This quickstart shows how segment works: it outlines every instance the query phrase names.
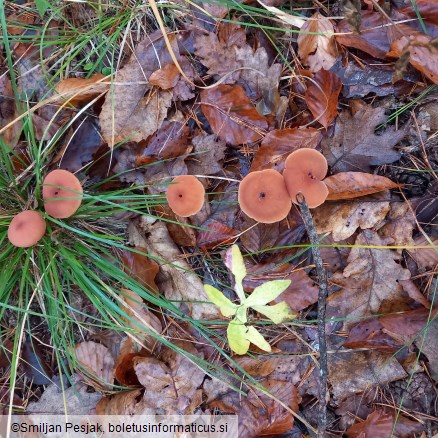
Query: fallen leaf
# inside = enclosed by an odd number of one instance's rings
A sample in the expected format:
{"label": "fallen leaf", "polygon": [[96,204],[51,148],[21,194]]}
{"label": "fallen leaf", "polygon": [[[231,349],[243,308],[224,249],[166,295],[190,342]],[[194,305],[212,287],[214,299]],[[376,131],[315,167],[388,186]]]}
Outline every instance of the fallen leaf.
{"label": "fallen leaf", "polygon": [[269,375],[276,369],[279,359],[275,357],[257,357],[243,356],[234,358],[237,364],[253,377],[265,377]]}
{"label": "fallen leaf", "polygon": [[405,137],[405,129],[395,130],[392,126],[379,135],[374,134],[375,128],[386,120],[385,111],[383,107],[374,108],[369,105],[359,103],[356,107],[353,116],[347,111],[342,111],[339,115],[336,123],[333,137],[323,139],[322,144],[323,153],[327,159],[334,173],[349,171],[357,171],[370,172],[370,166],[392,163],[400,158],[400,153],[393,149],[395,145]]}
{"label": "fallen leaf", "polygon": [[392,435],[393,421],[392,416],[388,414],[383,411],[374,411],[368,416],[366,420],[355,424],[347,430],[347,436],[350,438],[363,438],[367,437],[380,438],[387,438]]}
{"label": "fallen leaf", "polygon": [[106,346],[90,341],[77,344],[75,350],[76,358],[80,366],[80,374],[86,383],[92,386],[95,386],[106,389],[111,388],[114,380],[114,359]]}
{"label": "fallen leaf", "polygon": [[190,222],[189,218],[180,217],[175,214],[168,205],[159,205],[155,209],[160,218],[166,219],[165,223],[170,235],[172,239],[177,245],[182,246],[196,246],[197,235],[194,228],[192,228]]}
{"label": "fallen leaf", "polygon": [[423,34],[417,35],[403,36],[392,43],[391,50],[386,56],[400,58],[405,54],[408,56],[409,62],[412,66],[421,72],[437,85],[438,83],[438,49],[437,40]]}
{"label": "fallen leaf", "polygon": [[138,227],[131,224],[129,227],[130,239],[134,244],[142,246],[146,248],[149,254],[157,259],[165,261],[160,266],[160,281],[158,285],[160,292],[165,295],[168,300],[174,301],[175,306],[180,307],[187,308],[190,316],[195,319],[216,319],[221,318],[218,308],[212,304],[208,304],[208,298],[205,293],[201,279],[193,272],[188,264],[183,258],[181,252],[172,240],[163,221],[157,221],[150,223],[146,217],[142,216]]}
{"label": "fallen leaf", "polygon": [[178,157],[191,151],[189,144],[190,131],[188,127],[180,122],[164,121],[162,125],[148,141],[146,146],[138,151],[133,150],[131,152],[135,153],[135,166],[141,166],[152,163],[156,161],[165,160]]}
{"label": "fallen leaf", "polygon": [[336,273],[330,278],[331,282],[342,289],[330,295],[327,300],[327,318],[343,318],[345,327],[351,326],[358,318],[366,316],[377,314],[384,302],[396,303],[407,295],[398,281],[410,279],[410,272],[397,263],[399,258],[393,250],[371,248],[375,246],[384,246],[390,243],[390,239],[381,239],[377,233],[370,230],[364,230],[358,236],[354,244],[360,247],[353,247],[348,258],[348,264],[342,273]]}
{"label": "fallen leaf", "polygon": [[281,10],[274,6],[271,6],[265,3],[260,0],[258,0],[259,3],[269,11],[273,13],[277,18],[286,24],[289,25],[300,28],[306,23],[306,20],[298,16],[289,14],[282,10]]}
{"label": "fallen leaf", "polygon": [[324,238],[319,242],[323,245],[330,245],[320,247],[321,256],[325,267],[328,272],[333,273],[342,270],[346,267],[347,263],[347,259],[351,248],[347,247],[343,247],[343,245],[354,245],[354,238],[350,238],[339,242],[335,242],[332,235],[330,234]]}
{"label": "fallen leaf", "polygon": [[226,143],[218,138],[214,135],[209,135],[205,133],[200,133],[192,139],[193,149],[193,154],[187,161],[187,163],[189,174],[196,175],[214,175],[223,171],[223,161],[225,157],[226,147]]}
{"label": "fallen leaf", "polygon": [[59,384],[53,383],[47,386],[38,400],[29,402],[26,408],[27,414],[35,414],[37,413],[47,415],[48,412],[51,415],[63,415],[67,412],[71,415],[88,415],[91,410],[95,408],[96,404],[102,397],[101,393],[97,392],[89,392],[88,386],[80,382],[81,378],[77,375],[73,375],[71,378],[72,385],[66,388],[62,391],[59,390]]}
{"label": "fallen leaf", "polygon": [[344,240],[353,235],[358,228],[365,229],[372,228],[384,220],[390,209],[390,205],[389,201],[383,200],[387,197],[386,195],[380,196],[378,194],[364,199],[360,201],[353,201],[341,203],[333,203],[327,202],[313,210],[313,216],[316,228],[319,234],[331,231],[334,242]]}
{"label": "fallen leaf", "polygon": [[[259,389],[255,389],[249,393],[247,397],[242,398],[237,392],[231,391],[223,395],[219,399],[212,401],[209,405],[210,408],[218,408],[224,412],[237,414],[239,418],[239,438],[250,438],[261,435],[278,435],[287,432],[292,428],[294,420],[293,416],[283,407],[277,402],[263,393]],[[298,412],[298,405],[301,400],[296,388],[289,382],[271,379],[262,382],[262,384],[272,395],[295,412]]]}
{"label": "fallen leaf", "polygon": [[316,148],[321,138],[321,134],[316,128],[285,128],[271,131],[266,135],[254,156],[251,166],[251,171],[257,171],[267,169],[274,169],[280,172],[284,171],[284,162],[288,155],[298,148]]}
{"label": "fallen leaf", "polygon": [[135,247],[135,250],[145,254],[140,254],[136,252],[125,250],[123,251],[122,262],[124,266],[124,270],[138,282],[144,286],[149,292],[157,294],[158,290],[157,286],[155,282],[155,278],[159,271],[159,266],[157,262],[146,255],[147,253],[146,249],[141,247]]}
{"label": "fallen leaf", "polygon": [[22,360],[21,363],[25,371],[26,376],[31,380],[33,384],[40,385],[47,385],[52,382],[51,378],[53,373],[50,368],[44,357],[44,354],[40,344],[33,338],[28,335],[23,343],[20,355]]}
{"label": "fallen leaf", "polygon": [[[195,34],[194,46],[196,55],[200,58],[203,65],[208,68],[208,74],[221,77],[226,75],[225,84],[234,84],[240,75],[240,71],[232,71],[239,69],[242,65],[236,58],[235,47],[241,47],[246,45],[246,33],[239,25],[228,23],[219,23],[217,35],[211,32],[201,34],[199,33]],[[228,75],[230,72],[234,72],[230,75]]]}
{"label": "fallen leaf", "polygon": [[[105,98],[99,118],[103,137],[110,147],[127,139],[138,142],[145,139],[159,129],[171,104],[172,98],[172,92],[161,90],[150,91],[150,85],[148,81],[153,72],[173,62],[171,58],[160,30],[157,30],[139,43],[135,51],[126,65],[115,74],[114,82]],[[174,34],[168,35],[174,53],[179,57],[178,45]]]}
{"label": "fallen leaf", "polygon": [[[0,130],[18,117],[18,112],[15,104],[15,100],[11,82],[7,75],[3,74],[0,78]],[[4,142],[12,148],[15,147],[18,141],[21,130],[21,122],[17,122],[13,124],[1,134]]]}
{"label": "fallen leaf", "polygon": [[302,27],[297,40],[298,46],[298,53],[304,64],[309,66],[312,72],[316,72],[322,69],[329,70],[336,63],[337,52],[336,43],[334,37],[334,28],[330,20],[319,13],[315,13]]}
{"label": "fallen leaf", "polygon": [[384,226],[379,231],[382,236],[392,238],[394,242],[394,245],[405,246],[414,246],[415,243],[412,237],[413,231],[417,226],[415,216],[412,211],[412,207],[406,202],[394,202],[390,204],[390,210]]}
{"label": "fallen leaf", "polygon": [[342,83],[339,77],[334,73],[321,69],[313,75],[312,80],[305,93],[305,101],[316,121],[326,128],[333,122],[337,114],[338,98],[342,88]]}
{"label": "fallen leaf", "polygon": [[87,79],[83,78],[67,78],[58,83],[55,87],[55,92],[58,96],[56,103],[63,104],[66,102],[74,106],[79,106],[89,102],[98,96],[102,95],[108,91],[110,87],[109,81],[104,82],[105,75],[97,73]]}
{"label": "fallen leaf", "polygon": [[326,178],[325,177],[324,182],[327,186],[329,190],[329,194],[327,200],[351,199],[375,193],[394,188],[399,187],[400,185],[383,176],[360,172],[341,172]]}
{"label": "fallen leaf", "polygon": [[435,268],[438,263],[438,237],[431,238],[430,241],[425,238],[427,237],[420,235],[414,239],[414,246],[430,246],[430,248],[424,248],[416,249],[412,248],[407,250],[411,256],[415,261],[420,268],[425,269]]}
{"label": "fallen leaf", "polygon": [[332,386],[333,395],[338,402],[354,394],[360,393],[366,390],[371,386],[376,385],[384,385],[393,381],[406,378],[407,374],[399,363],[390,353],[385,354],[375,351],[343,351],[335,354],[328,355],[329,380]]}
{"label": "fallen leaf", "polygon": [[149,81],[151,85],[157,86],[164,90],[167,90],[175,87],[179,80],[180,74],[178,68],[173,64],[168,64],[164,66],[164,67],[153,72],[149,78]]}
{"label": "fallen leaf", "polygon": [[263,131],[268,127],[266,119],[259,114],[240,86],[219,85],[215,88],[201,91],[201,107],[204,114],[209,122],[213,132],[223,140],[232,145],[238,145],[250,143],[257,141],[263,136]]}
{"label": "fallen leaf", "polygon": [[157,339],[148,333],[143,329],[145,328],[157,334],[161,334],[162,330],[162,325],[160,319],[144,304],[142,299],[139,295],[132,291],[127,289],[121,289],[121,299],[126,303],[126,307],[123,310],[125,311],[129,318],[124,318],[127,325],[132,329],[131,334],[138,336],[141,342],[141,346],[144,346],[152,350],[157,343]]}
{"label": "fallen leaf", "polygon": [[337,25],[337,30],[336,41],[342,45],[355,48],[363,51],[376,58],[385,59],[390,48],[392,42],[406,35],[417,34],[416,30],[404,23],[398,23],[395,25],[380,13],[372,11],[361,11],[361,20],[360,33],[354,33],[351,25],[345,20],[340,21]]}
{"label": "fallen leaf", "polygon": [[96,411],[97,415],[128,415],[139,414],[136,409],[138,402],[139,397],[142,395],[142,391],[138,390],[133,391],[119,392],[111,397],[104,397],[97,403],[96,407]]}

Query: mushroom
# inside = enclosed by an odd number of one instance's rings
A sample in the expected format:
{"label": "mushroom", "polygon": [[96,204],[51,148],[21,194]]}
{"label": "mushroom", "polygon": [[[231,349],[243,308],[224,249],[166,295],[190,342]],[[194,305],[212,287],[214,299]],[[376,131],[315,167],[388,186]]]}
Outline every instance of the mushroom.
{"label": "mushroom", "polygon": [[285,169],[283,174],[288,192],[290,197],[294,203],[298,204],[297,197],[298,193],[302,193],[309,208],[314,208],[322,204],[326,199],[329,192],[325,183],[321,181],[325,176],[328,170],[327,160],[322,154],[314,149],[308,148],[302,148],[295,151],[288,156],[285,162]]}
{"label": "mushroom", "polygon": [[15,215],[10,224],[8,230],[8,240],[15,246],[25,248],[35,245],[43,236],[46,230],[46,222],[39,212],[31,210],[27,210]]}
{"label": "mushroom", "polygon": [[191,175],[181,175],[174,178],[171,184],[168,186],[166,196],[169,206],[176,215],[183,217],[188,217],[193,215],[200,211],[204,203],[205,193],[204,185],[195,177]]}
{"label": "mushroom", "polygon": [[240,182],[238,193],[238,201],[243,212],[251,218],[259,222],[266,223],[274,223],[287,217],[292,205],[285,183],[283,176],[277,171],[272,169],[266,169],[266,170],[251,172]]}
{"label": "mushroom", "polygon": [[80,182],[76,176],[70,172],[62,169],[58,169],[49,173],[44,179],[43,184],[42,194],[44,201],[44,208],[49,215],[55,218],[61,219],[70,217],[75,213],[81,204],[83,190]]}

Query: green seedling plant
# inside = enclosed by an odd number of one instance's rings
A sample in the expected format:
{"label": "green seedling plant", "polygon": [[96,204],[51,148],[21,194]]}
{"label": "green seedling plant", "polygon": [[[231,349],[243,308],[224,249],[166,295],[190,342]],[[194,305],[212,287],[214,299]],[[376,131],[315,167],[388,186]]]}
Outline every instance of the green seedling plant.
{"label": "green seedling plant", "polygon": [[271,346],[257,329],[251,325],[247,325],[248,321],[248,311],[250,308],[270,319],[273,323],[278,324],[292,319],[296,317],[286,302],[281,302],[274,305],[267,305],[287,289],[292,282],[289,280],[279,280],[269,281],[255,288],[251,295],[246,296],[243,287],[243,280],[247,273],[241,252],[237,245],[233,245],[226,255],[225,263],[235,277],[235,291],[239,299],[240,304],[233,303],[218,289],[208,284],[204,285],[204,289],[211,302],[218,306],[222,315],[229,318],[233,318],[229,323],[227,330],[227,336],[230,347],[233,352],[241,355],[246,354],[251,343],[252,343],[264,351],[271,352]]}

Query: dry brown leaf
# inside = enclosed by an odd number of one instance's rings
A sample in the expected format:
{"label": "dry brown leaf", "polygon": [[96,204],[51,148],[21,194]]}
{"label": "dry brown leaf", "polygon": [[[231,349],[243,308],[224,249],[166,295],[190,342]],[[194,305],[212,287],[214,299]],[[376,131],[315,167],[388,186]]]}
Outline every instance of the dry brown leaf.
{"label": "dry brown leaf", "polygon": [[319,13],[315,13],[301,28],[301,32],[298,37],[298,53],[304,64],[309,66],[312,72],[316,72],[322,69],[329,70],[336,63],[337,52],[336,43],[334,37],[334,28],[330,20]]}
{"label": "dry brown leaf", "polygon": [[414,239],[414,246],[430,246],[430,248],[410,249],[408,251],[411,256],[415,261],[420,268],[425,269],[435,268],[438,263],[438,237],[432,238],[429,240],[433,243],[431,244],[422,234]]}
{"label": "dry brown leaf", "polygon": [[[173,62],[171,58],[160,30],[151,34],[138,45],[135,52],[126,65],[117,72],[112,87],[106,97],[99,118],[103,137],[110,147],[117,143],[127,139],[138,142],[146,139],[160,127],[166,115],[172,100],[172,93],[168,91],[158,90],[147,93],[150,89],[149,78],[153,72]],[[174,34],[168,35],[174,53],[179,57],[178,45]]]}
{"label": "dry brown leaf", "polygon": [[187,161],[187,163],[189,174],[198,175],[214,175],[223,171],[223,161],[225,157],[226,143],[218,138],[214,135],[209,135],[205,133],[200,133],[191,140],[194,147],[193,152],[194,153]]}
{"label": "dry brown leaf", "polygon": [[390,204],[390,211],[387,217],[387,220],[385,224],[379,231],[382,236],[392,238],[394,242],[394,245],[405,246],[414,246],[415,243],[412,237],[413,231],[416,227],[416,219],[408,202],[394,202]]}
{"label": "dry brown leaf", "polygon": [[423,34],[418,35],[402,36],[401,38],[394,41],[391,46],[391,51],[386,55],[393,57],[402,57],[406,54],[408,55],[410,64],[415,68],[420,71],[436,84],[438,84],[438,45],[437,40]]}
{"label": "dry brown leaf", "polygon": [[401,280],[407,280],[411,277],[409,270],[405,269],[397,262],[399,258],[393,250],[368,248],[365,246],[384,246],[393,241],[389,239],[382,239],[377,233],[370,230],[364,230],[359,235],[354,243],[362,247],[353,247],[348,258],[348,264],[342,273],[336,273],[330,279],[332,283],[342,288],[328,297],[327,302],[327,318],[345,318],[344,327],[350,326],[359,318],[366,316],[377,314],[383,303],[390,303],[397,307],[397,302],[404,302],[407,296],[399,282]]}
{"label": "dry brown leaf", "polygon": [[321,138],[321,134],[316,128],[289,128],[270,131],[263,140],[260,147],[256,152],[251,167],[251,171],[256,171],[273,168],[281,172],[284,170],[284,162],[288,155],[297,149],[302,147],[309,148],[314,148],[318,145]]}
{"label": "dry brown leaf", "polygon": [[347,110],[340,113],[336,122],[333,138],[327,138],[322,141],[322,150],[334,172],[357,171],[370,172],[370,165],[378,165],[392,163],[400,158],[400,153],[393,148],[405,135],[404,129],[395,130],[392,126],[379,135],[374,134],[375,128],[386,120],[385,108],[381,107],[376,108],[357,102],[351,105],[355,112],[352,116]]}
{"label": "dry brown leaf", "polygon": [[383,176],[360,172],[340,172],[323,180],[329,189],[329,193],[327,200],[351,199],[375,193],[394,188],[399,187],[400,185]]}
{"label": "dry brown leaf", "polygon": [[373,385],[383,385],[396,380],[406,378],[407,374],[397,360],[390,354],[385,354],[375,351],[357,351],[347,352],[343,351],[336,354],[328,354],[329,378],[335,398],[340,401],[353,394],[360,393],[364,391]]}
{"label": "dry brown leaf", "polygon": [[[328,272],[333,273],[342,270],[346,267],[347,263],[347,259],[350,251],[349,247],[336,246],[336,242],[334,241],[333,236],[330,234],[320,241],[321,244],[331,246],[324,246],[320,247],[321,255],[325,267]],[[353,245],[355,239],[351,238],[350,239],[338,242],[339,245]]]}
{"label": "dry brown leaf", "polygon": [[366,420],[358,423],[356,423],[347,430],[347,436],[350,438],[360,438],[364,437],[383,438],[387,438],[392,435],[393,420],[391,415],[382,411],[374,411],[368,416]]}
{"label": "dry brown leaf", "polygon": [[[261,435],[278,435],[286,432],[292,429],[294,420],[293,416],[287,410],[274,400],[255,388],[254,392],[251,391],[248,396],[242,398],[240,394],[234,391],[230,391],[217,400],[212,401],[209,405],[210,408],[216,407],[227,413],[235,413],[239,418],[239,438],[250,438]],[[298,412],[298,406],[301,400],[296,388],[290,382],[270,379],[262,382],[262,385],[275,397],[295,412]]]}
{"label": "dry brown leaf", "polygon": [[141,341],[141,345],[146,347],[152,350],[157,342],[156,338],[151,335],[146,333],[142,326],[160,335],[162,331],[162,325],[160,319],[155,315],[151,311],[143,302],[142,298],[136,293],[127,289],[121,289],[121,298],[126,304],[126,309],[124,309],[131,319],[124,318],[126,322],[126,324],[134,330],[133,334],[139,333],[138,337]]}
{"label": "dry brown leaf", "polygon": [[279,357],[260,357],[241,356],[233,358],[237,364],[243,369],[250,375],[257,378],[261,377],[265,377],[271,374],[277,367],[279,361]]}
{"label": "dry brown leaf", "polygon": [[156,261],[146,256],[147,252],[143,247],[135,247],[135,250],[145,254],[140,254],[136,252],[125,250],[123,251],[122,260],[124,267],[124,271],[126,272],[152,293],[158,294],[158,289],[155,282],[155,278],[159,271],[159,267]]}
{"label": "dry brown leaf", "polygon": [[98,386],[102,388],[111,388],[114,380],[114,360],[108,348],[101,344],[90,341],[76,344],[75,350],[76,358],[80,366],[81,370],[80,374],[85,381],[92,386]]}
{"label": "dry brown leaf", "polygon": [[96,408],[96,415],[128,415],[139,414],[136,408],[138,403],[138,399],[141,395],[141,390],[134,390],[136,391],[119,392],[111,397],[107,397],[103,398],[97,403]]}
{"label": "dry brown leaf", "polygon": [[[160,264],[160,280],[158,287],[168,300],[176,300],[175,306],[186,308],[190,316],[195,319],[220,319],[222,318],[216,305],[208,304],[209,300],[204,291],[202,281],[191,269],[187,262],[184,260],[180,251],[171,238],[165,225],[162,221],[157,221],[150,223],[147,218],[142,216],[138,227],[132,224],[129,226],[130,240],[133,244],[145,247],[149,253],[157,259],[162,260],[167,262]],[[206,303],[199,303],[196,301],[203,301]]]}
{"label": "dry brown leaf", "polygon": [[110,86],[109,81],[102,81],[105,77],[103,74],[97,73],[87,79],[83,78],[68,78],[63,80],[56,85],[55,91],[58,96],[56,102],[62,104],[66,101],[74,106],[79,106],[89,102],[98,96],[103,94],[109,90]]}
{"label": "dry brown leaf", "polygon": [[164,90],[167,90],[175,87],[179,80],[180,74],[178,68],[173,64],[168,64],[164,66],[164,67],[153,72],[149,78],[149,81],[151,85],[157,86]]}
{"label": "dry brown leaf", "polygon": [[[0,75],[0,129],[1,129],[17,118],[18,114],[11,82],[6,74]],[[21,130],[21,122],[19,121],[12,125],[1,134],[4,142],[14,149],[18,141]]]}
{"label": "dry brown leaf", "polygon": [[239,86],[223,85],[219,85],[215,88],[201,91],[201,109],[208,120],[213,131],[217,135],[223,140],[232,145],[240,145],[255,142],[262,138],[263,132],[268,126],[266,119],[258,113],[248,97],[245,94],[243,88]]}
{"label": "dry brown leaf", "polygon": [[358,227],[362,229],[372,228],[384,220],[390,209],[390,205],[389,201],[384,200],[387,196],[386,195],[380,196],[378,194],[359,201],[353,201],[341,203],[333,203],[327,202],[313,210],[313,214],[316,228],[319,233],[331,232],[333,237],[334,241],[339,241],[344,240],[353,235]]}
{"label": "dry brown leaf", "polygon": [[326,128],[333,122],[337,114],[338,98],[342,88],[342,83],[340,78],[335,73],[321,69],[313,75],[312,81],[305,92],[305,101],[316,121]]}

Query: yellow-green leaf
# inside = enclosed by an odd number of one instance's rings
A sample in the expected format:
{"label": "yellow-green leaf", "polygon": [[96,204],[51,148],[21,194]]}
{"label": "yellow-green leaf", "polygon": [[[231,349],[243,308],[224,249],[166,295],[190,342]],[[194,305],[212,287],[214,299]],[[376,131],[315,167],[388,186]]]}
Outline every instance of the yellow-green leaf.
{"label": "yellow-green leaf", "polygon": [[227,330],[227,335],[229,343],[231,350],[240,355],[246,354],[248,350],[250,345],[250,340],[246,339],[245,335],[247,331],[247,327],[243,324],[238,323],[233,320],[229,324]]}
{"label": "yellow-green leaf", "polygon": [[231,271],[235,277],[235,282],[236,284],[235,289],[238,296],[242,304],[245,300],[245,296],[242,283],[243,279],[247,274],[246,268],[243,259],[242,255],[238,246],[236,245],[232,245],[231,250],[226,252],[227,254],[225,262],[227,266]]}
{"label": "yellow-green leaf", "polygon": [[245,323],[247,322],[247,307],[243,306],[239,306],[236,311],[236,317],[235,319],[244,324]]}
{"label": "yellow-green leaf", "polygon": [[288,320],[294,319],[296,316],[286,302],[282,302],[272,306],[265,306],[267,305],[259,306],[252,306],[253,309],[260,313],[264,315],[271,320],[276,324],[278,324]]}
{"label": "yellow-green leaf", "polygon": [[247,298],[245,302],[245,306],[248,307],[260,306],[265,305],[274,300],[291,285],[291,280],[276,280],[267,282],[255,288],[251,295]]}
{"label": "yellow-green leaf", "polygon": [[246,339],[261,349],[265,351],[270,352],[271,350],[271,346],[257,330],[254,326],[249,326],[247,331],[245,335]]}
{"label": "yellow-green leaf", "polygon": [[225,297],[223,293],[214,287],[208,284],[204,285],[204,289],[207,295],[211,302],[218,306],[222,314],[226,317],[231,317],[235,315],[238,306],[230,301],[229,299]]}

